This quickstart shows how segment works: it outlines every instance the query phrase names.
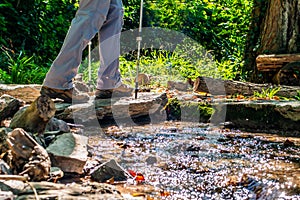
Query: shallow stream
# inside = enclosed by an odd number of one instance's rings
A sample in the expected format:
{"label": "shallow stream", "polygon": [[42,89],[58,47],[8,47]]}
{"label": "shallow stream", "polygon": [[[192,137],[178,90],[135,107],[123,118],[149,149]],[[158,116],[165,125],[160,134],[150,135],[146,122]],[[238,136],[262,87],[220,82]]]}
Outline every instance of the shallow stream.
{"label": "shallow stream", "polygon": [[149,192],[150,197],[154,199],[251,199],[271,200],[276,199],[300,199],[300,138],[282,137],[277,135],[257,133],[249,133],[209,127],[207,124],[176,122],[166,122],[161,124],[130,127],[110,127],[100,134],[95,133],[90,136],[90,145],[94,147],[93,155],[103,161],[113,158],[117,160],[122,167],[141,173],[145,178],[145,185],[151,185],[155,190]]}

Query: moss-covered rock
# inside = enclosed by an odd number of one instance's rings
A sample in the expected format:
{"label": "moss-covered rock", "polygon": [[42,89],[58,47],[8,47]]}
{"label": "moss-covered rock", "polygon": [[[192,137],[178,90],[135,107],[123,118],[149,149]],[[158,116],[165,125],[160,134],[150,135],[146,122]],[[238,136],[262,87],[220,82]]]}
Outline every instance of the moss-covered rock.
{"label": "moss-covered rock", "polygon": [[167,117],[168,120],[180,120],[187,121],[200,122],[207,123],[211,117],[214,111],[213,106],[212,104],[209,104],[205,102],[184,101],[179,100],[176,98],[170,98],[166,107]]}
{"label": "moss-covered rock", "polygon": [[[200,101],[202,102],[178,100],[177,98],[170,98],[166,107],[167,117],[168,120],[177,120],[194,122],[211,123],[215,125],[219,125],[230,124],[230,127],[249,131],[275,133],[286,136],[300,136],[300,101],[249,101],[229,102],[225,100],[220,102],[212,102]],[[231,123],[224,123],[229,122]]]}
{"label": "moss-covered rock", "polygon": [[300,136],[300,101],[279,102],[281,101],[247,101],[245,102],[233,102],[227,104],[226,121],[231,121],[235,127],[240,128],[247,130],[264,131],[278,133],[282,135],[289,136]]}

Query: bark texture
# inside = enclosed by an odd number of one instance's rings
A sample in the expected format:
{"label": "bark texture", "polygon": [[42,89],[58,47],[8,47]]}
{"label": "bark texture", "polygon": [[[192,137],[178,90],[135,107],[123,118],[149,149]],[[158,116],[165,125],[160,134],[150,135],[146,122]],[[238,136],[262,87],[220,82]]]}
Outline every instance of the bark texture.
{"label": "bark texture", "polygon": [[259,82],[271,82],[272,78],[275,73],[269,72],[262,72],[262,79],[259,78],[255,60],[258,55],[263,54],[285,54],[300,53],[300,0],[267,0],[269,1],[254,0],[254,8],[252,14],[252,20],[245,50],[245,70],[248,72],[254,72],[249,79],[250,81]]}
{"label": "bark texture", "polygon": [[263,26],[261,36],[261,42],[260,53],[294,53],[299,52],[299,18],[300,0],[269,0],[269,3],[265,18],[262,25]]}

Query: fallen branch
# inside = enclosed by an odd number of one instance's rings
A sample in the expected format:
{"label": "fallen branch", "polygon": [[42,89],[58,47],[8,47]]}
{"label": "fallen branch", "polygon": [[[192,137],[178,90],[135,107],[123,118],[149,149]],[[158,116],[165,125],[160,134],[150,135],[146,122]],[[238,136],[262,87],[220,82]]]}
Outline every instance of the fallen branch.
{"label": "fallen branch", "polygon": [[24,182],[28,181],[28,176],[13,175],[0,175],[0,180],[11,180],[24,181]]}

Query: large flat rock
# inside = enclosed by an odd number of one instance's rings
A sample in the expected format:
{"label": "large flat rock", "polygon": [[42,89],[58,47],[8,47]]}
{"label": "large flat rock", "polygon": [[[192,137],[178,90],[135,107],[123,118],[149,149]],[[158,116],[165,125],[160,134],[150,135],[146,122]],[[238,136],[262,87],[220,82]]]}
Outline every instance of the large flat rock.
{"label": "large flat rock", "polygon": [[20,85],[14,84],[0,84],[0,96],[3,96],[1,95],[6,94],[22,100],[26,102],[26,103],[30,103],[34,101],[39,95],[40,97],[40,91],[41,85],[33,84]]}
{"label": "large flat rock", "polygon": [[122,119],[129,118],[135,118],[150,115],[159,111],[167,104],[168,99],[165,93],[160,94],[150,93],[139,93],[137,100],[133,97],[128,97],[119,99],[117,98],[96,100],[92,99],[88,102],[89,103],[72,105],[68,104],[56,104],[57,110],[56,117],[63,120],[72,120],[74,119],[78,122],[88,122],[94,120],[100,120],[106,118]]}
{"label": "large flat rock", "polygon": [[199,102],[195,101],[186,101],[181,99],[181,100],[173,101],[169,104],[168,113],[168,118],[175,119],[179,119],[183,121],[188,121],[210,123],[217,125],[225,125],[225,126],[252,132],[260,132],[275,133],[286,136],[300,136],[300,101],[288,101],[266,100],[249,100],[235,101],[223,99],[216,101],[203,101]]}
{"label": "large flat rock", "polygon": [[227,108],[226,115],[226,121],[232,122],[235,127],[239,127],[250,131],[261,130],[259,131],[279,133],[286,136],[300,136],[300,101],[245,101],[243,102],[233,102],[225,104]]}

